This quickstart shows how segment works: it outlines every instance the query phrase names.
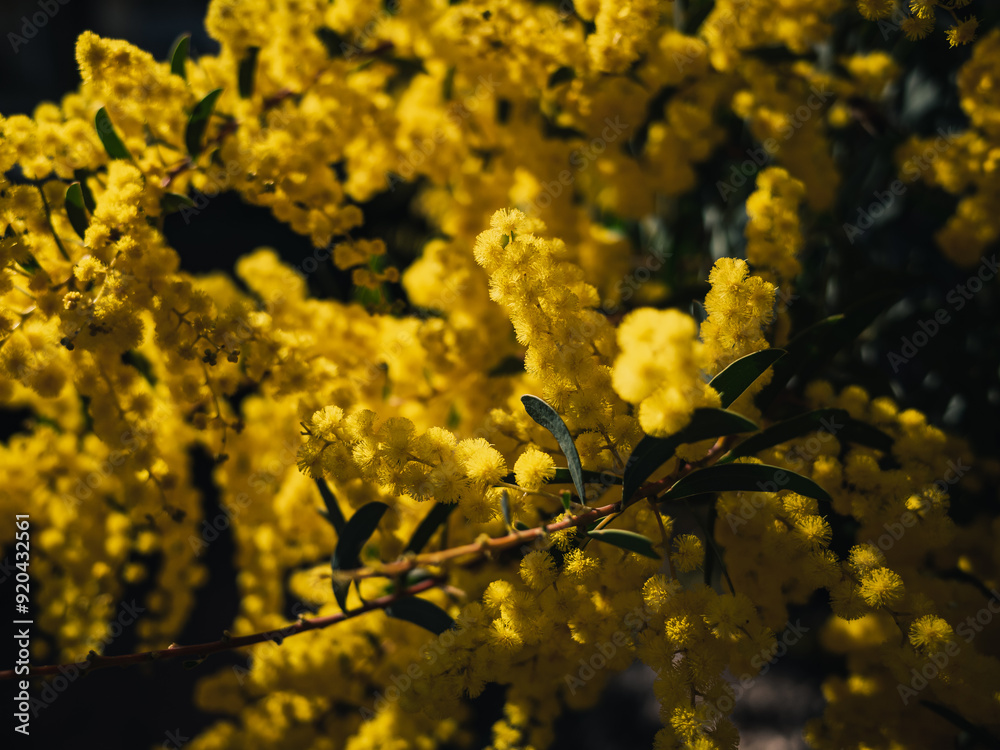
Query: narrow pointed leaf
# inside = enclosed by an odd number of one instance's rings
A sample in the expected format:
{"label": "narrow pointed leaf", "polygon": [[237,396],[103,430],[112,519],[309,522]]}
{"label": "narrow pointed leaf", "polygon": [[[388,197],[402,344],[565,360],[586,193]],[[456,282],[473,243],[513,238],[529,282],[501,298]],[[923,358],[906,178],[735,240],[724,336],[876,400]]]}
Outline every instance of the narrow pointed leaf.
{"label": "narrow pointed leaf", "polygon": [[186,33],[178,38],[171,49],[170,58],[170,65],[171,73],[180,77],[186,81],[186,63],[188,59],[191,35]]}
{"label": "narrow pointed leaf", "polygon": [[[586,484],[599,484],[603,485],[622,484],[622,478],[610,472],[601,472],[586,470],[582,470],[581,474]],[[556,471],[551,483],[555,484],[572,482],[572,478],[568,469],[559,467]]]}
{"label": "narrow pointed leaf", "polygon": [[436,503],[418,526],[405,549],[406,552],[420,553],[434,534],[447,520],[452,511],[458,506],[456,504]]}
{"label": "narrow pointed leaf", "polygon": [[254,89],[257,65],[260,48],[256,46],[251,46],[247,48],[246,54],[239,64],[238,75],[238,89],[240,97],[246,99],[252,96]]}
{"label": "narrow pointed leaf", "polygon": [[112,159],[122,159],[131,160],[132,156],[115,130],[110,118],[105,108],[101,107],[95,115],[95,124],[98,135],[108,155]]}
{"label": "narrow pointed leaf", "polygon": [[326,480],[321,478],[316,478],[315,481],[325,505],[327,513],[326,516],[334,528],[339,538],[343,536],[347,523],[336,499]]}
{"label": "narrow pointed leaf", "polygon": [[80,184],[84,205],[91,214],[96,210],[96,201],[87,183],[87,179],[92,173],[87,170],[82,169],[74,170],[74,179]]}
{"label": "narrow pointed leaf", "polygon": [[602,529],[588,532],[589,537],[653,559],[662,559],[654,549],[652,540],[645,536],[631,531],[612,529]]}
{"label": "narrow pointed leaf", "polygon": [[511,512],[510,509],[509,494],[505,488],[501,493],[501,510],[504,521],[508,529],[512,528]]}
{"label": "narrow pointed leaf", "polygon": [[723,408],[727,408],[755,382],[770,366],[783,357],[786,352],[782,349],[765,349],[745,356],[735,361],[714,377],[710,383],[713,388],[720,393]]}
{"label": "narrow pointed leaf", "polygon": [[81,184],[78,182],[74,182],[68,187],[65,198],[65,208],[70,222],[74,230],[81,239],[83,239],[88,226],[89,222],[86,212]]}
{"label": "narrow pointed leaf", "polygon": [[825,490],[813,481],[795,472],[779,467],[763,464],[739,463],[718,464],[695,471],[681,478],[662,496],[661,500],[674,500],[702,494],[729,491],[774,492],[787,489],[824,502],[831,502],[832,498]]}
{"label": "narrow pointed leaf", "polygon": [[771,426],[748,438],[738,445],[718,463],[727,463],[743,456],[751,456],[763,450],[813,432],[829,435],[841,441],[854,442],[887,452],[891,447],[893,438],[869,424],[851,418],[846,410],[835,408],[825,408],[806,413]]}
{"label": "narrow pointed leaf", "polygon": [[581,462],[577,449],[566,425],[554,408],[538,397],[531,395],[524,395],[521,399],[527,413],[539,424],[551,432],[557,441],[567,460],[569,472],[582,503],[586,501]]}
{"label": "narrow pointed leaf", "polygon": [[623,499],[627,503],[644,482],[661,466],[673,456],[677,448],[682,444],[758,429],[756,424],[737,414],[719,409],[696,409],[688,425],[679,432],[667,438],[645,437],[638,444],[626,463],[623,490]]}
{"label": "narrow pointed leaf", "polygon": [[179,193],[168,192],[163,195],[161,202],[161,206],[165,213],[173,213],[178,211],[185,207],[195,207],[194,201],[187,196]]}
{"label": "narrow pointed leaf", "polygon": [[360,554],[365,544],[375,531],[383,515],[389,509],[386,504],[379,502],[371,502],[356,511],[344,528],[338,539],[337,545],[331,560],[331,568],[333,572],[333,590],[341,609],[345,609],[347,593],[350,587],[350,581],[338,582],[337,571],[354,569],[360,567]]}
{"label": "narrow pointed leaf", "polygon": [[388,616],[407,621],[417,625],[435,634],[439,635],[455,626],[454,620],[442,609],[428,600],[415,597],[409,597],[400,599],[384,609]]}
{"label": "narrow pointed leaf", "polygon": [[887,291],[875,295],[856,304],[843,313],[829,317],[814,324],[793,339],[785,346],[786,354],[774,367],[774,375],[770,383],[761,390],[756,399],[757,407],[764,409],[783,390],[793,376],[797,376],[803,381],[811,380],[822,366],[849,343],[853,342],[885,307],[891,301],[899,298],[895,291]]}
{"label": "narrow pointed leaf", "polygon": [[191,156],[196,157],[202,150],[202,141],[217,100],[222,92],[222,88],[214,90],[204,97],[194,108],[188,121],[185,133],[185,144]]}

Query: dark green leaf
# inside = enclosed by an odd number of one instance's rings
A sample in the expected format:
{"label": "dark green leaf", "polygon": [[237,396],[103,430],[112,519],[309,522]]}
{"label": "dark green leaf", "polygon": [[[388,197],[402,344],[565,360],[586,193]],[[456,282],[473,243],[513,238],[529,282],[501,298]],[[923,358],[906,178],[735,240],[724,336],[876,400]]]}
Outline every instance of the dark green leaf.
{"label": "dark green leaf", "polygon": [[571,492],[565,491],[560,494],[561,502],[565,511],[569,511],[571,508]]}
{"label": "dark green leaf", "polygon": [[346,524],[343,531],[339,536],[336,548],[331,560],[331,566],[333,573],[333,588],[335,596],[342,610],[346,608],[346,598],[352,581],[338,581],[336,573],[341,570],[348,570],[360,567],[360,553],[366,543],[375,531],[383,515],[389,509],[386,504],[379,502],[371,502],[359,509]]}
{"label": "dark green leaf", "polygon": [[424,517],[408,543],[405,551],[417,554],[422,550],[433,535],[447,520],[450,514],[455,508],[457,504],[436,503],[429,513]]}
{"label": "dark green leaf", "polygon": [[87,183],[87,178],[92,174],[88,170],[78,169],[74,171],[74,179],[80,183],[84,204],[88,211],[92,213],[96,210],[96,201]]}
{"label": "dark green leaf", "polygon": [[186,63],[189,53],[190,42],[191,34],[185,33],[178,38],[172,47],[170,55],[170,63],[171,73],[180,77],[186,81]]}
{"label": "dark green leaf", "polygon": [[508,529],[512,528],[512,523],[508,490],[504,489],[501,493],[501,510],[504,521]]}
{"label": "dark green leaf", "polygon": [[[622,479],[616,475],[609,472],[601,472],[586,470],[582,470],[582,476],[585,484],[611,485],[622,483]],[[568,469],[564,468],[557,468],[552,483],[567,483],[572,482],[572,477]]]}
{"label": "dark green leaf", "polygon": [[573,68],[568,66],[562,66],[556,70],[550,75],[547,83],[547,87],[550,88],[559,84],[573,80],[575,77],[575,72]]}
{"label": "dark green leaf", "polygon": [[109,157],[113,159],[124,159],[131,160],[132,156],[115,130],[108,114],[105,108],[101,107],[96,114],[95,119],[95,124],[98,135]]}
{"label": "dark green leaf", "polygon": [[745,356],[732,363],[713,378],[710,384],[714,389],[720,393],[723,408],[727,408],[755,382],[765,371],[786,353],[781,349],[765,349]]}
{"label": "dark green leaf", "polygon": [[65,207],[70,222],[74,230],[82,240],[89,224],[85,208],[83,194],[80,182],[74,182],[68,187],[65,198]]}
{"label": "dark green leaf", "polygon": [[494,377],[521,374],[525,372],[523,358],[511,355],[506,357],[502,360],[486,374],[490,377]]}
{"label": "dark green leaf", "polygon": [[346,526],[346,520],[333,493],[325,479],[315,477],[315,481],[325,505],[327,511],[326,516],[334,528],[339,538],[343,536]]}
{"label": "dark green leaf", "polygon": [[193,159],[202,151],[202,141],[217,100],[222,92],[222,88],[214,90],[204,97],[194,108],[186,126],[185,137],[186,146]]}
{"label": "dark green leaf", "polygon": [[240,62],[238,72],[238,89],[240,97],[245,99],[251,97],[253,93],[258,59],[260,48],[256,46],[249,46],[247,50],[246,54]]}
{"label": "dark green leaf", "polygon": [[674,500],[701,494],[728,491],[774,492],[789,490],[826,502],[831,502],[832,498],[825,490],[813,481],[790,470],[764,464],[740,463],[719,464],[695,471],[681,478],[662,496],[660,500]]}
{"label": "dark green leaf", "polygon": [[454,620],[442,609],[428,600],[415,597],[402,598],[384,609],[388,616],[407,621],[417,625],[435,634],[439,635],[455,626]]}
{"label": "dark green leaf", "polygon": [[581,461],[573,439],[563,420],[555,410],[543,400],[533,395],[526,395],[520,398],[528,414],[539,424],[551,432],[557,441],[567,460],[569,473],[577,490],[581,502],[586,502],[586,496],[584,490]]}
{"label": "dark green leaf", "polygon": [[752,455],[773,446],[812,432],[820,431],[834,436],[841,430],[849,417],[848,413],[842,409],[828,408],[813,411],[771,426],[748,438],[735,447],[720,463],[729,462],[739,457]]}
{"label": "dark green leaf", "polygon": [[588,532],[588,536],[598,540],[653,559],[661,559],[660,555],[654,550],[652,541],[647,537],[631,531],[612,529],[602,529]]}
{"label": "dark green leaf", "polygon": [[194,201],[187,196],[179,193],[168,192],[163,195],[161,202],[161,206],[166,214],[173,213],[178,211],[185,207],[195,207]]}
{"label": "dark green leaf", "polygon": [[357,52],[357,48],[347,42],[346,38],[341,35],[329,27],[319,27],[315,32],[323,44],[330,58],[339,58],[344,56],[349,57]]}
{"label": "dark green leaf", "polygon": [[630,501],[637,490],[655,471],[673,456],[677,448],[683,444],[757,429],[757,425],[737,414],[719,409],[696,409],[689,424],[675,435],[665,438],[646,436],[638,444],[626,463],[623,490],[623,498],[626,503]]}
{"label": "dark green leaf", "polygon": [[793,339],[785,346],[786,354],[774,367],[774,375],[770,383],[761,390],[756,399],[757,407],[765,409],[785,387],[793,376],[797,376],[803,383],[812,379],[822,366],[846,345],[854,341],[889,302],[899,298],[895,291],[886,291],[873,296],[853,306],[843,314],[835,315],[815,323]]}
{"label": "dark green leaf", "polygon": [[846,410],[835,408],[827,408],[813,411],[771,426],[750,437],[735,447],[731,453],[722,459],[719,463],[728,463],[739,457],[753,455],[773,446],[812,432],[821,432],[832,436],[843,442],[853,442],[888,453],[891,448],[893,441],[891,437],[877,428],[864,422],[852,418]]}

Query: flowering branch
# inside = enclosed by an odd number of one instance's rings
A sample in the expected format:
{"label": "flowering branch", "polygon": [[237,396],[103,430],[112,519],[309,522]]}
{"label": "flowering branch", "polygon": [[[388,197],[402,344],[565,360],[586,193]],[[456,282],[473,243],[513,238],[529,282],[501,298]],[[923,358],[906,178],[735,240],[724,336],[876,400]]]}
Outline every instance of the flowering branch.
{"label": "flowering branch", "polygon": [[[33,677],[56,674],[63,670],[75,667],[86,672],[105,667],[120,667],[163,660],[186,658],[192,660],[201,660],[210,654],[232,650],[268,641],[274,641],[280,645],[284,638],[313,630],[318,630],[372,611],[384,609],[395,602],[415,595],[440,585],[444,582],[439,578],[430,578],[400,591],[372,600],[357,608],[337,614],[309,619],[303,618],[282,628],[238,637],[225,636],[217,641],[187,646],[171,645],[168,649],[116,656],[101,656],[92,651],[84,661],[76,664],[50,665],[30,668],[27,674],[18,674],[17,677]],[[15,670],[0,671],[0,680],[10,680],[15,678]]]}

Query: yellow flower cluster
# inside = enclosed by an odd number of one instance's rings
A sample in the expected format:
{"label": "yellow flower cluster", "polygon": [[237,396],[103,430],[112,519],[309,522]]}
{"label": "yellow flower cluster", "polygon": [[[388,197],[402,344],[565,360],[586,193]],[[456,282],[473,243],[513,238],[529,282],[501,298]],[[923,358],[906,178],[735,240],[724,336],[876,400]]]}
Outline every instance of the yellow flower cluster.
{"label": "yellow flower cluster", "polygon": [[620,354],[613,365],[612,382],[615,391],[627,402],[637,405],[640,426],[649,435],[665,437],[676,433],[687,424],[695,408],[720,405],[718,394],[705,383],[701,373],[706,364],[705,346],[696,339],[697,325],[691,317],[674,310],[660,311],[642,308],[630,313],[618,327]]}
{"label": "yellow flower cluster", "polygon": [[710,290],[705,298],[705,309],[709,316],[701,323],[701,335],[706,348],[705,356],[709,373],[715,374],[740,357],[768,347],[764,328],[773,321],[776,290],[773,284],[756,275],[750,275],[747,263],[741,259],[723,258],[716,262],[709,276]]}
{"label": "yellow flower cluster", "polygon": [[898,4],[893,0],[858,0],[857,7],[861,15],[869,20],[879,22],[880,27],[896,31],[901,30],[909,40],[916,41],[929,35],[935,27],[938,10],[949,15],[954,24],[944,32],[951,47],[968,44],[975,40],[979,22],[978,18],[974,15],[959,17],[957,11],[969,5],[971,0],[909,0],[907,9],[904,4]]}

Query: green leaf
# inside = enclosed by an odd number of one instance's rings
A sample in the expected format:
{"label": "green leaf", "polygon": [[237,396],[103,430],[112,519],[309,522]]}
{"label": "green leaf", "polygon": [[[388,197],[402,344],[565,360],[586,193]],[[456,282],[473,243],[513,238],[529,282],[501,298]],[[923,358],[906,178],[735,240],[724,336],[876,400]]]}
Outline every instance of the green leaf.
{"label": "green leaf", "polygon": [[185,207],[195,207],[194,201],[187,196],[179,193],[168,192],[163,195],[161,202],[161,206],[165,213],[173,213],[178,211]]}
{"label": "green leaf", "polygon": [[246,99],[252,96],[254,89],[257,65],[260,48],[256,46],[249,46],[245,56],[240,62],[238,70],[238,89],[240,97]]}
{"label": "green leaf", "polygon": [[560,497],[562,505],[565,511],[570,511],[571,507],[571,494],[568,490],[561,493]]}
{"label": "green leaf", "polygon": [[177,38],[171,49],[170,56],[170,65],[171,73],[180,77],[186,81],[186,63],[189,54],[190,40],[191,36],[188,32]]}
{"label": "green leaf", "polygon": [[[585,484],[597,484],[602,485],[621,484],[623,479],[609,472],[601,472],[586,470],[581,471]],[[572,477],[568,468],[556,468],[554,477],[550,482],[554,484],[572,482]]]}
{"label": "green leaf", "polygon": [[185,142],[189,153],[194,159],[201,151],[204,134],[218,98],[222,92],[222,88],[214,90],[207,95],[195,106],[187,123],[185,134]]}
{"label": "green leaf", "polygon": [[574,69],[569,66],[561,66],[550,75],[546,87],[551,88],[559,84],[573,80],[576,76]]}
{"label": "green leaf", "polygon": [[80,183],[84,204],[87,210],[92,213],[96,210],[96,201],[93,196],[92,191],[88,188],[87,179],[92,173],[87,170],[82,169],[78,169],[74,171],[74,180]]}
{"label": "green leaf", "polygon": [[501,510],[504,521],[508,529],[512,528],[512,523],[509,498],[509,492],[504,488],[501,493]]}
{"label": "green leaf", "polygon": [[132,156],[115,130],[110,118],[105,108],[101,107],[95,115],[95,124],[98,135],[108,155],[112,159],[123,159],[132,160]]}
{"label": "green leaf", "polygon": [[711,387],[720,393],[723,408],[727,408],[737,399],[772,365],[785,355],[785,351],[781,349],[765,349],[745,356],[735,361],[714,377],[710,383]]}
{"label": "green leaf", "polygon": [[602,529],[588,532],[588,536],[598,540],[653,559],[662,559],[653,548],[653,543],[648,537],[631,531],[612,529]]}
{"label": "green leaf", "polygon": [[728,463],[740,457],[753,455],[763,450],[812,432],[821,432],[832,436],[842,441],[855,442],[887,453],[891,448],[893,440],[890,436],[868,424],[852,418],[846,410],[835,408],[825,408],[806,413],[769,427],[743,441],[718,463]]}
{"label": "green leaf", "polygon": [[321,478],[315,478],[315,481],[325,505],[327,511],[326,516],[334,528],[339,538],[343,536],[347,523],[336,499],[326,480]]}
{"label": "green leaf", "polygon": [[761,390],[756,399],[757,407],[765,409],[785,387],[794,375],[804,382],[812,379],[822,366],[846,345],[856,339],[889,302],[900,298],[895,291],[886,291],[873,296],[856,304],[842,314],[835,315],[815,323],[793,339],[785,346],[786,354],[774,367],[774,375],[770,383]]}
{"label": "green leaf", "polygon": [[763,464],[741,463],[718,464],[695,471],[681,478],[662,496],[661,500],[674,500],[702,494],[729,491],[775,492],[782,490],[788,490],[826,502],[832,502],[830,495],[821,487],[813,481],[795,472],[779,467]]}
{"label": "green leaf", "polygon": [[414,532],[404,551],[416,554],[421,552],[438,528],[444,524],[457,505],[455,504],[436,503],[429,513],[424,518]]}
{"label": "green leaf", "polygon": [[626,463],[623,488],[623,500],[628,503],[640,487],[655,471],[673,456],[677,448],[683,444],[757,429],[757,425],[737,414],[722,409],[695,409],[690,423],[675,435],[665,438],[646,436],[638,444]]}
{"label": "green leaf", "polygon": [[334,594],[342,610],[346,610],[346,599],[352,581],[337,581],[336,571],[353,569],[361,567],[360,553],[366,543],[375,531],[383,515],[388,509],[388,505],[376,501],[365,505],[354,513],[339,536],[336,548],[331,559],[331,568],[334,574],[332,583]]}
{"label": "green leaf", "polygon": [[557,441],[567,460],[569,472],[578,493],[581,502],[586,503],[581,462],[577,449],[566,425],[554,408],[538,397],[531,395],[524,395],[521,399],[527,413],[539,424],[551,432]]}
{"label": "green leaf", "polygon": [[70,222],[74,230],[81,239],[83,239],[89,223],[86,212],[81,184],[78,182],[74,182],[67,188],[65,199],[65,208]]}
{"label": "green leaf", "polygon": [[441,634],[454,627],[455,622],[444,610],[427,600],[416,597],[400,598],[384,610],[388,616],[407,621],[417,625],[437,635]]}
{"label": "green leaf", "polygon": [[525,373],[523,358],[509,355],[502,360],[487,373],[488,377],[495,377],[511,375],[519,375]]}

